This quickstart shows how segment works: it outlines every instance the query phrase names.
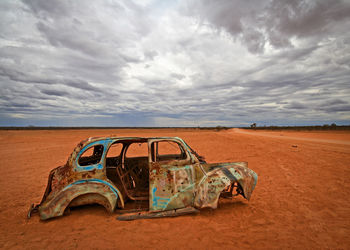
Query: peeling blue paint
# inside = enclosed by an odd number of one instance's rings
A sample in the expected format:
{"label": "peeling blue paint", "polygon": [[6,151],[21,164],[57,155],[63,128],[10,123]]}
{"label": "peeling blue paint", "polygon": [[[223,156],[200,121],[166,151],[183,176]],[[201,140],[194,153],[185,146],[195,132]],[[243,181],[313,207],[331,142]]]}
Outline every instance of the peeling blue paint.
{"label": "peeling blue paint", "polygon": [[86,179],[84,180],[80,180],[70,184],[65,187],[62,191],[64,191],[68,189],[74,185],[85,183],[90,183],[88,182],[97,183],[101,183],[106,185],[111,188],[117,199],[118,197],[119,190],[118,190],[114,187],[109,182],[99,179]]}
{"label": "peeling blue paint", "polygon": [[193,166],[192,168],[192,165],[186,165],[184,166],[171,166],[167,167],[169,166],[163,166],[165,167],[169,170],[172,171],[187,170],[192,170]]}
{"label": "peeling blue paint", "polygon": [[166,207],[170,200],[170,198],[166,198],[160,197],[155,195],[155,193],[157,189],[155,186],[152,191],[152,199],[153,203],[152,205],[153,207],[162,208],[166,208]]}
{"label": "peeling blue paint", "polygon": [[[105,158],[106,152],[108,148],[109,144],[111,144],[113,140],[111,139],[107,139],[103,140],[99,140],[91,143],[87,145],[82,149],[81,149],[79,153],[76,157],[75,162],[75,166],[74,171],[79,171],[77,172],[84,171],[91,171],[95,169],[99,170],[103,169],[103,159]],[[103,147],[104,152],[103,153],[100,162],[96,164],[85,166],[80,166],[78,162],[79,159],[82,154],[88,149],[97,145],[102,145]]]}

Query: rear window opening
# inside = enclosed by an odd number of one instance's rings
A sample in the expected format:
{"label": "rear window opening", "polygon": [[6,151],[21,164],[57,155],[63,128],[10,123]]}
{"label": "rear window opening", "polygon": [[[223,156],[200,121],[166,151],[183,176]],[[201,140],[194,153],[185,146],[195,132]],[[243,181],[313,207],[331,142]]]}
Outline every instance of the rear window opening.
{"label": "rear window opening", "polygon": [[78,163],[81,166],[87,166],[97,164],[100,162],[103,154],[104,149],[103,145],[96,145],[94,146],[89,148],[83,152],[79,158]]}

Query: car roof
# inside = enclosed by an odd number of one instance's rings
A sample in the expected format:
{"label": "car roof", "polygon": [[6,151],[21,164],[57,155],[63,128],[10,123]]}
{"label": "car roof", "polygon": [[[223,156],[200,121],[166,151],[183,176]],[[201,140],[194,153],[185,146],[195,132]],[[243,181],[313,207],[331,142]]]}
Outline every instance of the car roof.
{"label": "car roof", "polygon": [[178,139],[182,140],[178,137],[121,137],[113,136],[110,136],[106,137],[92,137],[88,138],[89,141],[104,140],[104,139],[117,140],[141,140],[158,139]]}
{"label": "car roof", "polygon": [[106,140],[117,141],[144,141],[162,139],[167,139],[183,141],[181,138],[177,137],[121,137],[113,136],[110,136],[106,137],[91,137],[84,140],[83,140],[79,143],[80,147],[82,147],[86,146],[86,145],[96,141]]}

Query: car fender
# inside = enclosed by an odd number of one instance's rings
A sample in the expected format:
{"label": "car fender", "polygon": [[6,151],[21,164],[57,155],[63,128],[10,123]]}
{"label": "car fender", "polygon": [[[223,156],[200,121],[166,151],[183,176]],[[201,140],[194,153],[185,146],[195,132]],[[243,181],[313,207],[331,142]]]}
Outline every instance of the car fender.
{"label": "car fender", "polygon": [[244,164],[230,163],[221,163],[223,164],[212,165],[206,169],[210,169],[199,183],[195,191],[194,206],[198,208],[210,207],[214,209],[217,208],[218,200],[221,192],[227,187],[232,184],[236,182],[239,184],[242,189],[243,193],[242,195],[248,200],[249,200],[254,189],[257,181],[257,177],[256,173],[248,168]]}
{"label": "car fender", "polygon": [[[88,179],[84,180],[80,180],[72,183],[68,185],[48,200],[47,200],[40,205],[39,209],[40,219],[45,220],[53,217],[62,216],[66,208],[71,205],[76,206],[76,205],[91,204],[97,203],[105,207],[109,212],[113,212],[117,205],[118,199],[121,207],[124,208],[124,201],[120,191],[111,183],[107,181],[99,179]],[[82,198],[79,200],[75,199],[77,198]]]}

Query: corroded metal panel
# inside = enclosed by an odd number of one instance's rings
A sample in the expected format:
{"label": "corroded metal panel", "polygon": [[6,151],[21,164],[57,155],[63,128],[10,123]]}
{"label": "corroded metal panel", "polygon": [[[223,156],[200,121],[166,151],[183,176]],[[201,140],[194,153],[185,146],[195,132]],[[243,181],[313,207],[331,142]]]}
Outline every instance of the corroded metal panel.
{"label": "corroded metal panel", "polygon": [[234,162],[232,163],[225,163],[203,164],[202,167],[204,171],[205,171],[207,175],[217,174],[221,176],[222,180],[227,178],[232,182],[238,182],[243,190],[243,196],[248,200],[249,200],[254,189],[256,185],[258,177],[256,173],[247,167],[247,162]]}
{"label": "corroded metal panel", "polygon": [[185,207],[193,205],[193,192],[195,185],[193,177],[195,176],[193,167],[192,165],[178,166],[173,166],[172,163],[175,164],[175,161],[163,165],[159,163],[152,163],[150,170],[150,201],[149,206],[151,211],[159,211],[176,209]]}
{"label": "corroded metal panel", "polygon": [[206,207],[217,208],[218,200],[221,193],[227,187],[236,183],[240,185],[236,187],[238,187],[239,193],[242,188],[242,194],[245,198],[249,200],[252,192],[255,187],[257,180],[257,175],[251,170],[246,167],[247,164],[244,162],[239,162],[235,163],[206,164],[201,166],[206,173],[206,176],[201,180],[197,187],[196,191],[196,195],[194,203],[195,207],[199,208]]}

